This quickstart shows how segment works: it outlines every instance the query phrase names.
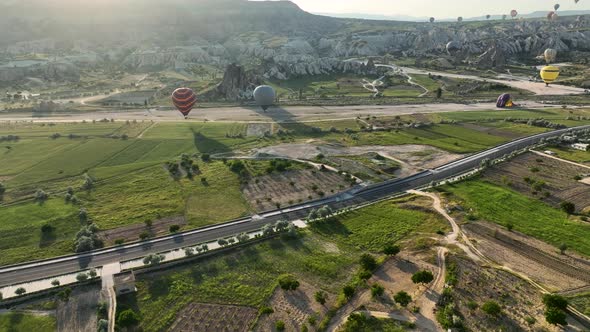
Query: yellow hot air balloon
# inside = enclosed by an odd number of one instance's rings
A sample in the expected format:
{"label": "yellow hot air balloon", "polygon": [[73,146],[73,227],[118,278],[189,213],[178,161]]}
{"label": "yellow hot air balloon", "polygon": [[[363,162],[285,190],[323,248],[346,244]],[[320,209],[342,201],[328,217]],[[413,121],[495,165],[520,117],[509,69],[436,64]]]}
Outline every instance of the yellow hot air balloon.
{"label": "yellow hot air balloon", "polygon": [[552,66],[546,66],[541,69],[540,74],[540,75],[544,82],[548,85],[553,82],[558,78],[560,73],[560,69],[558,67]]}

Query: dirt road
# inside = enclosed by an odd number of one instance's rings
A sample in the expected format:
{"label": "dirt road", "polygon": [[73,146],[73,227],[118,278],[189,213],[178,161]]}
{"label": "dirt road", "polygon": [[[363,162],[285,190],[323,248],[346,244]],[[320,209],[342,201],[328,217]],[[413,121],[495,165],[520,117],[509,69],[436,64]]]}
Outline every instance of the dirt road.
{"label": "dirt road", "polygon": [[[142,120],[158,122],[170,122],[187,121],[200,122],[204,121],[217,122],[270,123],[274,122],[281,123],[329,121],[355,119],[359,116],[375,116],[379,117],[418,114],[479,111],[496,111],[495,103],[458,104],[454,103],[395,105],[337,106],[298,106],[272,107],[266,112],[254,107],[238,107],[198,108],[193,110],[188,120],[184,120],[180,113],[172,110],[143,109],[85,112],[57,112],[45,115],[25,112],[0,114],[0,121],[66,122],[99,120],[106,118],[119,121],[132,120]],[[552,106],[531,101],[520,102],[523,109],[543,109]]]}

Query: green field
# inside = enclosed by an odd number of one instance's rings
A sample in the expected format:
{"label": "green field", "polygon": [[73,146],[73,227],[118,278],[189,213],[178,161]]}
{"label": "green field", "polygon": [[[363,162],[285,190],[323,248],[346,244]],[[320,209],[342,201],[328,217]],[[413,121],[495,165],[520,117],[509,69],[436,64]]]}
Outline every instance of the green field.
{"label": "green field", "polygon": [[43,316],[20,313],[13,312],[13,313],[0,314],[0,331],[13,332],[29,332],[33,331],[38,332],[51,332],[56,331],[57,326],[55,317],[49,316]]}
{"label": "green field", "polygon": [[581,312],[587,315],[590,315],[590,293],[586,292],[586,293],[577,294],[573,296],[568,297],[568,299],[571,305]]}
{"label": "green field", "polygon": [[146,331],[160,331],[173,322],[178,311],[189,302],[233,304],[261,307],[271,295],[276,285],[276,278],[282,273],[292,273],[298,278],[322,288],[331,294],[338,294],[341,288],[353,278],[359,255],[364,252],[380,253],[384,246],[407,238],[410,234],[418,233],[433,237],[435,231],[448,228],[442,219],[433,214],[412,209],[406,211],[399,204],[411,202],[406,200],[398,202],[385,202],[342,216],[335,220],[319,222],[308,231],[302,231],[302,237],[295,239],[271,239],[234,252],[201,260],[194,264],[154,275],[143,275],[138,278],[136,295],[125,296],[118,301],[119,307],[132,307],[139,311],[143,319],[140,326]]}
{"label": "green field", "polygon": [[468,210],[473,209],[473,214],[479,219],[496,223],[505,226],[512,222],[515,230],[542,240],[557,247],[565,243],[569,248],[586,256],[590,256],[590,224],[577,221],[570,220],[565,213],[537,200],[529,198],[509,189],[503,188],[487,182],[473,180],[450,186],[443,186],[444,190],[450,192],[455,197],[463,202],[463,209]]}
{"label": "green field", "polygon": [[590,163],[590,152],[586,151],[576,150],[570,148],[556,147],[552,147],[548,150],[555,152],[558,157],[564,159],[580,163]]}

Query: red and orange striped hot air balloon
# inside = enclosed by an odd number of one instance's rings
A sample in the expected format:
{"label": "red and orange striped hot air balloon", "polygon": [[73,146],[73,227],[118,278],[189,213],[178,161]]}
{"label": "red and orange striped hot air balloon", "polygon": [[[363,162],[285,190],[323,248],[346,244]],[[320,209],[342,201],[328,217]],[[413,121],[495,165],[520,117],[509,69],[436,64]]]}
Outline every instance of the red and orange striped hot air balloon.
{"label": "red and orange striped hot air balloon", "polygon": [[172,95],[172,101],[176,108],[183,114],[186,119],[197,101],[197,97],[193,90],[189,88],[183,87],[184,88],[179,88],[174,91]]}

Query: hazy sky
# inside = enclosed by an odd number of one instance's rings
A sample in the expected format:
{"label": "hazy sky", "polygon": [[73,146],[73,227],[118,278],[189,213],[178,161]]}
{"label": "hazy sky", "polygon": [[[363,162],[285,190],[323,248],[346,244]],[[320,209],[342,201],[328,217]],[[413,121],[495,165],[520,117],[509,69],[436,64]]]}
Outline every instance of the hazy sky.
{"label": "hazy sky", "polygon": [[500,14],[509,13],[511,9],[515,9],[521,13],[527,13],[540,10],[552,10],[554,3],[560,3],[560,10],[590,10],[590,0],[580,0],[577,5],[571,0],[447,0],[291,0],[303,9],[310,12],[337,13],[362,13],[386,15],[433,16],[441,18],[462,16],[466,17],[481,16],[487,14]]}

